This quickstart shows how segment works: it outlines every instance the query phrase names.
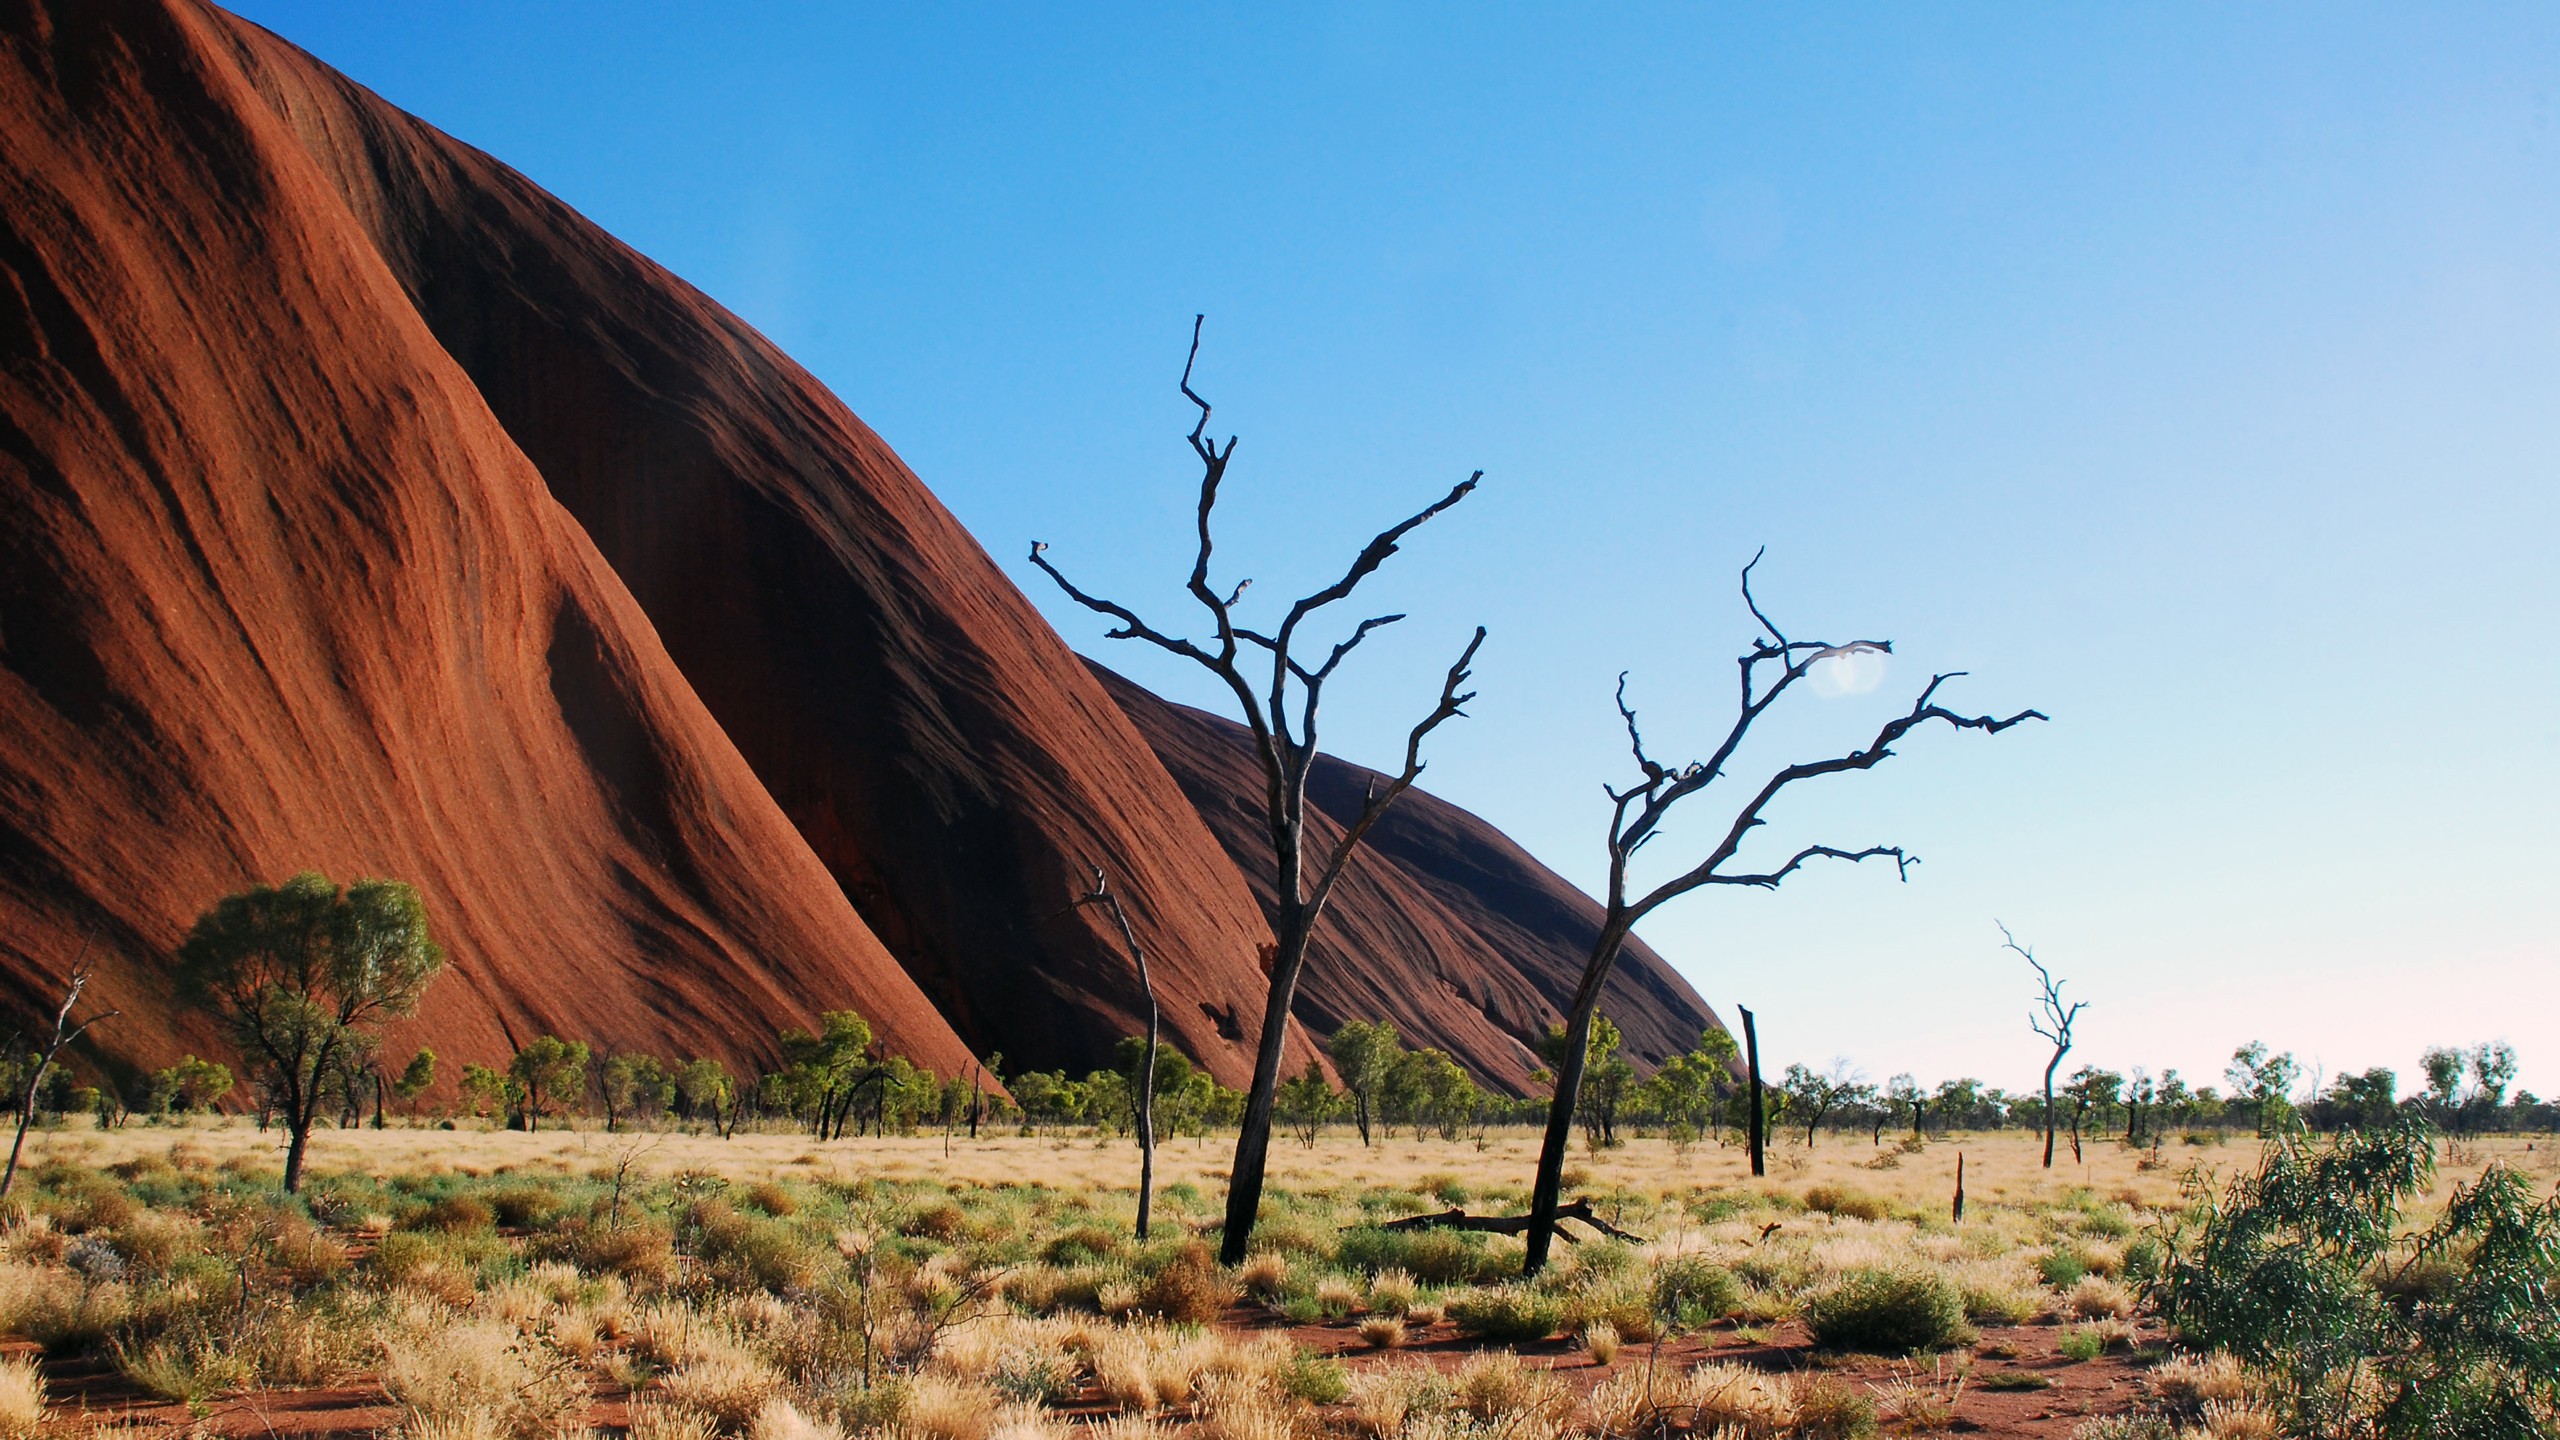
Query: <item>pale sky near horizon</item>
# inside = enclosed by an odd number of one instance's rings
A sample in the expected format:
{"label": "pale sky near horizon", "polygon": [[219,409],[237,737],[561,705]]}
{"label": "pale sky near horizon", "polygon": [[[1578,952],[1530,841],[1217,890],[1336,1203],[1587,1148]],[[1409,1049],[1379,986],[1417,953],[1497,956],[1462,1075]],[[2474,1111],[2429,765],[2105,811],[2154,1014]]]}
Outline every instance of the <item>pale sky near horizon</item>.
{"label": "pale sky near horizon", "polygon": [[[2330,1075],[2379,1063],[2411,1079],[2426,1045],[2510,1040],[2531,1089],[2560,1088],[2560,564],[2560,11],[2538,6],[1614,7],[1604,16],[1505,6],[946,7],[251,0],[236,7],[417,114],[508,162],[771,334],[892,442],[1076,647],[1179,699],[1224,709],[1204,674],[1111,641],[1021,559],[1033,537],[1085,585],[1186,626],[1191,415],[1174,388],[1194,311],[1210,314],[1198,383],[1242,442],[1222,515],[1226,567],[1267,604],[1323,583],[1368,535],[1482,467],[1483,490],[1411,539],[1360,610],[1410,610],[1328,692],[1327,749],[1386,766],[1472,624],[1490,627],[1471,716],[1434,736],[1425,786],[1486,816],[1580,885],[1601,882],[1602,782],[1629,776],[1609,689],[1623,667],[1659,757],[1694,755],[1731,715],[1732,658],[1751,632],[1733,578],[1764,543],[1756,593],[1794,635],[1897,642],[1882,688],[1773,714],[1738,779],[1867,733],[1936,669],[1967,669],[1949,704],[2054,717],[1995,738],[1927,731],[1874,773],[1816,783],[1775,810],[1765,845],[1902,843],[1924,858],[1905,885],[1875,865],[1808,870],[1777,892],[1710,891],[1663,910],[1642,931],[1720,1011],[1752,1006],[1770,1059],[2028,1086],[2041,1070],[2027,968],[1998,948],[2004,920],[2090,1003],[2073,1060],[2215,1082],[2235,1045],[2260,1038]],[[1654,847],[1663,869],[1722,830],[1711,792]]]}

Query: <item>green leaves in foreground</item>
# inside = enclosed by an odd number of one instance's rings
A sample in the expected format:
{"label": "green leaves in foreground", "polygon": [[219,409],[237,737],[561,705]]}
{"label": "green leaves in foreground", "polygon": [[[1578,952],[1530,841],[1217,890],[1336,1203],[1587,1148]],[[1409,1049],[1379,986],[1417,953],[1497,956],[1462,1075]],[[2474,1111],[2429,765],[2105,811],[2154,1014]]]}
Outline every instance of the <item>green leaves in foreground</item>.
{"label": "green leaves in foreground", "polygon": [[2538,1199],[2526,1179],[2500,1164],[2455,1192],[2432,1227],[2404,1235],[2405,1209],[2433,1180],[2431,1134],[2421,1122],[2409,1121],[2317,1146],[2298,1132],[2270,1144],[2259,1172],[2193,1205],[2172,1236],[2172,1255],[2154,1290],[2164,1316],[2190,1344],[2226,1350],[2275,1378],[2278,1401],[2293,1429],[2321,1435],[2545,1440],[2560,1422],[2560,1198]]}

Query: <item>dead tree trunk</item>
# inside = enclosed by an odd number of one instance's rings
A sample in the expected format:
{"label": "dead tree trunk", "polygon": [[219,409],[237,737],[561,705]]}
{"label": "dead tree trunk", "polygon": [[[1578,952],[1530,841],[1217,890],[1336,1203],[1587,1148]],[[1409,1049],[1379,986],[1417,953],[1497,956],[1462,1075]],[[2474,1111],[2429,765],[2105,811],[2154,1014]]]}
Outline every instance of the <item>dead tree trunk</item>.
{"label": "dead tree trunk", "polygon": [[1141,1173],[1135,1225],[1136,1239],[1149,1239],[1155,1145],[1153,1104],[1160,1034],[1160,1013],[1146,957],[1117,896],[1111,892],[1102,866],[1093,867],[1091,889],[1075,902],[1076,906],[1097,905],[1107,908],[1136,971],[1147,1003],[1147,1027],[1135,1098],[1136,1125],[1141,1152]]}
{"label": "dead tree trunk", "polygon": [[[1268,915],[1274,946],[1253,1074],[1233,1165],[1220,1252],[1223,1263],[1240,1263],[1258,1215],[1290,1011],[1312,934],[1343,871],[1367,832],[1420,775],[1422,741],[1475,697],[1462,689],[1486,632],[1480,627],[1447,671],[1435,706],[1409,733],[1403,767],[1383,788],[1373,789],[1334,845],[1310,863],[1305,853],[1306,788],[1317,750],[1317,718],[1322,689],[1346,657],[1373,631],[1405,617],[1395,613],[1363,619],[1315,665],[1293,658],[1301,624],[1316,612],[1350,596],[1359,583],[1391,557],[1407,534],[1468,496],[1482,477],[1479,470],[1434,503],[1374,537],[1338,581],[1294,603],[1269,634],[1240,626],[1233,613],[1251,581],[1241,581],[1223,594],[1210,583],[1212,511],[1237,442],[1231,437],[1222,447],[1206,436],[1212,407],[1190,387],[1202,323],[1197,317],[1180,389],[1200,413],[1188,442],[1204,468],[1197,505],[1198,552],[1186,588],[1211,618],[1215,640],[1201,644],[1161,632],[1120,604],[1085,593],[1044,558],[1045,544],[1034,542],[1029,558],[1078,603],[1118,622],[1106,638],[1143,640],[1210,669],[1235,695],[1263,765],[1267,825],[1273,848],[1275,889]],[[1258,651],[1253,666],[1269,665],[1267,681],[1246,674],[1246,650]]]}
{"label": "dead tree trunk", "polygon": [[[1647,754],[1621,675],[1616,700],[1641,779],[1623,790],[1604,787],[1613,805],[1607,840],[1609,867],[1603,922],[1566,1015],[1566,1052],[1558,1071],[1532,1197],[1533,1223],[1526,1235],[1525,1274],[1537,1274],[1546,1262],[1584,1066],[1582,1049],[1603,988],[1631,929],[1659,905],[1702,887],[1733,884],[1772,889],[1811,860],[1891,858],[1904,878],[1913,859],[1900,847],[1877,845],[1851,851],[1826,845],[1805,846],[1773,869],[1738,874],[1726,871],[1776,795],[1797,781],[1873,768],[1893,753],[1891,746],[1930,721],[1991,734],[2044,715],[2031,709],[2005,718],[1961,715],[1935,704],[1936,691],[1961,671],[1933,676],[1908,712],[1885,723],[1867,746],[1834,758],[1790,765],[1773,774],[1734,814],[1721,839],[1700,864],[1631,899],[1628,868],[1636,851],[1657,835],[1671,808],[1719,780],[1755,722],[1818,663],[1891,653],[1889,641],[1857,641],[1844,645],[1786,639],[1751,597],[1749,582],[1757,557],[1742,570],[1742,599],[1763,632],[1739,658],[1739,711],[1726,737],[1706,760],[1673,770]],[[1773,664],[1779,672],[1762,688],[1763,667]],[[1752,1092],[1755,1111],[1762,1101],[1756,1080]]]}
{"label": "dead tree trunk", "polygon": [[32,1056],[19,1100],[15,1134],[4,1172],[0,1170],[0,1198],[5,1198],[14,1182],[14,1177],[20,1163],[25,1135],[32,1122],[42,1085],[61,1051],[96,1024],[116,1017],[121,1011],[109,1010],[73,1027],[68,1019],[78,1004],[94,972],[87,965],[85,944],[81,959],[75,963],[67,979],[65,995],[57,1013],[55,1026],[49,1041]]}
{"label": "dead tree trunk", "polygon": [[2056,1136],[2054,1076],[2072,1044],[2072,1025],[2087,1002],[2073,1002],[2066,1007],[2061,998],[2061,985],[2033,955],[2030,948],[2019,945],[2003,924],[2004,947],[2020,955],[2034,968],[2040,982],[2039,1005],[2042,1013],[2030,1010],[2031,1029],[2055,1047],[2043,1076],[2043,1112],[2044,1140],[2042,1168],[2052,1169]]}
{"label": "dead tree trunk", "polygon": [[1750,1091],[1747,1140],[1750,1169],[1754,1177],[1765,1176],[1765,1136],[1764,1085],[1761,1074],[1756,1037],[1755,1017],[1749,1009],[1737,1006],[1745,1030],[1749,1087]]}

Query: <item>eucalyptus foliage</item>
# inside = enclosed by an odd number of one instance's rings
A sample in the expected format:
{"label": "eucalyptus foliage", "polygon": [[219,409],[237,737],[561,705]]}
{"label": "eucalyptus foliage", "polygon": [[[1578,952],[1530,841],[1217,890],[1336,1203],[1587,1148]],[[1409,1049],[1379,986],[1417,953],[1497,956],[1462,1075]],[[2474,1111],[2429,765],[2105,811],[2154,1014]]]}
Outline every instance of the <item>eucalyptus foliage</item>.
{"label": "eucalyptus foliage", "polygon": [[2297,1130],[2270,1143],[2260,1169],[2217,1194],[2201,1192],[2171,1235],[2171,1257],[2154,1287],[2162,1312],[2187,1343],[2226,1350],[2271,1377],[2285,1418],[2297,1433],[2343,1437],[2429,1437],[2536,1440],[2560,1434],[2560,1197],[2538,1196],[2527,1178],[2499,1163],[2454,1193],[2433,1223],[2413,1229],[2407,1207],[2433,1183],[2432,1133],[2422,1122],[2408,1120],[2317,1145]]}

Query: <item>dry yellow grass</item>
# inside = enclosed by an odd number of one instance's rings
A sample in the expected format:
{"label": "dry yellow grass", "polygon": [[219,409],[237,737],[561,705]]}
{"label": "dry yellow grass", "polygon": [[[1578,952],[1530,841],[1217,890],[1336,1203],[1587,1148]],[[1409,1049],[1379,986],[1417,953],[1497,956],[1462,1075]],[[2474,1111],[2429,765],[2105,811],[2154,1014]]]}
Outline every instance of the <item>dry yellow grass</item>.
{"label": "dry yellow grass", "polygon": [[[872,1178],[966,1184],[1016,1184],[1029,1176],[1061,1189],[1131,1193],[1136,1178],[1135,1147],[1124,1138],[1001,1135],[856,1138],[820,1144],[801,1134],[606,1133],[600,1127],[526,1133],[483,1128],[474,1122],[450,1131],[427,1127],[315,1132],[313,1167],[387,1176],[424,1171],[586,1173],[628,1162],[638,1174],[708,1171],[735,1180]],[[2041,1139],[2024,1131],[2008,1131],[1944,1138],[1882,1170],[1867,1167],[1882,1151],[1860,1136],[1827,1134],[1809,1151],[1797,1136],[1777,1138],[1766,1179],[1752,1181],[1741,1149],[1700,1143],[1681,1156],[1659,1139],[1639,1139],[1596,1156],[1577,1149],[1567,1166],[1579,1189],[1661,1193],[1697,1188],[1750,1189],[1799,1197],[1817,1185],[1859,1192],[1904,1210],[1943,1213],[1952,1197],[1956,1155],[1963,1152],[1970,1201],[2018,1208],[2058,1202],[2077,1189],[2151,1209],[2175,1202],[2181,1173],[2193,1165],[2227,1176],[2250,1163],[2256,1143],[2244,1135],[2218,1146],[2167,1145],[2159,1168],[2139,1168],[2145,1155],[2110,1143],[2088,1144],[2078,1165],[2064,1152],[2051,1172],[2040,1168]],[[1330,1134],[1311,1148],[1283,1139],[1271,1152],[1269,1182],[1282,1189],[1335,1189],[1347,1184],[1417,1190],[1449,1180],[1476,1191],[1524,1187],[1534,1168],[1537,1137],[1525,1129],[1496,1130],[1484,1142],[1396,1137],[1366,1150],[1348,1133]],[[30,1165],[58,1158],[94,1168],[163,1155],[181,1143],[213,1163],[281,1167],[283,1136],[234,1116],[177,1126],[130,1125],[106,1132],[81,1126],[29,1135]],[[2503,1138],[2468,1143],[2463,1162],[2442,1168],[2438,1196],[2498,1159],[2548,1184],[2560,1179],[2560,1148]],[[1158,1152],[1159,1184],[1191,1183],[1212,1194],[1223,1186],[1233,1141],[1213,1134],[1206,1142],[1178,1139]]]}

